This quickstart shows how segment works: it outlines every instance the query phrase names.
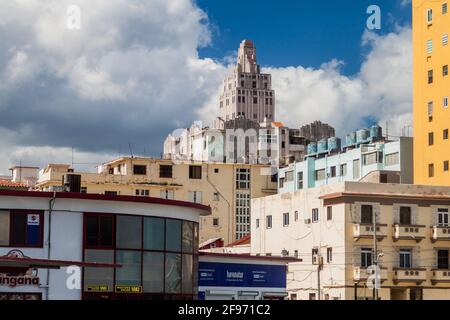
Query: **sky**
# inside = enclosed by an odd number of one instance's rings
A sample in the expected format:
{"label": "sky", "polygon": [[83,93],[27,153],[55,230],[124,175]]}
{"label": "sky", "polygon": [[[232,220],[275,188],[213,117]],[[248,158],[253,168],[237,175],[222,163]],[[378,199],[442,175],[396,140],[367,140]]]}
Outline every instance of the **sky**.
{"label": "sky", "polygon": [[[408,0],[368,1],[364,0],[316,1],[309,0],[245,1],[185,0],[7,0],[0,3],[0,174],[7,174],[9,166],[18,164],[43,166],[49,163],[74,163],[76,169],[91,170],[95,165],[121,155],[137,154],[160,157],[164,138],[175,129],[189,126],[193,121],[200,120],[207,124],[218,114],[218,96],[220,84],[234,62],[239,44],[244,39],[251,39],[256,43],[258,60],[264,71],[273,74],[273,86],[276,92],[276,118],[295,128],[318,119],[335,126],[339,135],[376,122],[384,125],[388,119],[391,134],[399,134],[403,126],[411,123],[412,96],[411,5]],[[367,7],[374,4],[381,8],[381,30],[366,29]],[[80,9],[80,28],[73,28],[73,11],[67,10],[73,5]]]}

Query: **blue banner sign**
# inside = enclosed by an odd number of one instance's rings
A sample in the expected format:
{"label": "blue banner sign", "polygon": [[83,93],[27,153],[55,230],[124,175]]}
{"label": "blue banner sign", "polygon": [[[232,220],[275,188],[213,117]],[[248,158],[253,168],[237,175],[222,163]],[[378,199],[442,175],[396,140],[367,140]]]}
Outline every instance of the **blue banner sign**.
{"label": "blue banner sign", "polygon": [[267,265],[245,264],[201,262],[199,262],[199,286],[232,287],[254,287],[277,288],[286,288],[286,266],[282,265]]}

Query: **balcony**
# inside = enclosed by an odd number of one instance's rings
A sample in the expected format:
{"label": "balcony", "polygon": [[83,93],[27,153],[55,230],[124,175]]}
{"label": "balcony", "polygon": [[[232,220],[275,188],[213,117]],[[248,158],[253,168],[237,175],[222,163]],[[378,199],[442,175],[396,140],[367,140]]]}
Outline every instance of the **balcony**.
{"label": "balcony", "polygon": [[[367,278],[373,274],[374,274],[374,270],[370,269],[369,271],[366,267],[355,266],[353,269],[353,277],[355,281],[363,281],[369,279]],[[380,277],[381,281],[384,281],[388,279],[388,269],[386,268],[381,267],[380,270]]]}
{"label": "balcony", "polygon": [[448,227],[435,226],[431,227],[431,238],[433,242],[440,240],[450,240],[450,226]]}
{"label": "balcony", "polygon": [[433,284],[440,283],[445,283],[445,282],[449,283],[450,281],[450,270],[448,269],[432,269],[431,272],[431,281]]}
{"label": "balcony", "polygon": [[418,284],[422,283],[423,282],[427,279],[427,269],[419,268],[410,268],[406,269],[400,268],[394,268],[394,277],[393,279],[394,283],[403,282],[414,282]]}
{"label": "balcony", "polygon": [[426,237],[426,226],[422,225],[394,225],[393,229],[394,235],[393,234],[394,241],[401,240],[414,240],[417,242],[419,242]]}
{"label": "balcony", "polygon": [[[365,238],[372,239],[374,234],[374,228],[372,224],[354,224],[353,232],[355,240],[356,239]],[[380,241],[384,238],[387,237],[387,225],[385,224],[377,224],[376,227],[376,236],[378,241]]]}

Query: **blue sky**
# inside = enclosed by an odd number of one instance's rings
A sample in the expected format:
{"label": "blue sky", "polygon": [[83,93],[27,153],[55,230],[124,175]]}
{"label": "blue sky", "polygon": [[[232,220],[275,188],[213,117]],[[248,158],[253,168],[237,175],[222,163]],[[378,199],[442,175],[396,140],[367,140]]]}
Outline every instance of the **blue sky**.
{"label": "blue sky", "polygon": [[323,63],[335,58],[345,62],[342,72],[348,76],[358,71],[366,49],[361,47],[361,37],[365,30],[367,17],[366,11],[369,5],[377,5],[381,8],[382,16],[382,29],[375,32],[382,35],[393,31],[397,25],[411,25],[411,5],[402,4],[403,0],[385,0],[381,1],[367,0],[329,0],[321,1],[301,0],[297,1],[289,0],[279,0],[275,1],[263,0],[229,1],[197,0],[197,4],[206,12],[213,27],[213,40],[210,46],[200,49],[200,57],[211,57],[220,59],[236,50],[239,42],[246,37],[254,40],[257,46],[259,62],[264,66],[280,67],[291,66],[318,67]]}

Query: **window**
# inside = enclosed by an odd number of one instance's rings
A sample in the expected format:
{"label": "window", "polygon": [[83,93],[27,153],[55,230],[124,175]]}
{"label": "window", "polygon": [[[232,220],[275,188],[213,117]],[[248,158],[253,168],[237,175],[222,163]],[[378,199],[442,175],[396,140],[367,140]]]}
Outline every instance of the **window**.
{"label": "window", "polygon": [[431,54],[433,50],[433,44],[432,40],[427,40],[427,46],[426,44],[427,50],[426,49],[427,53],[427,54]]}
{"label": "window", "polygon": [[182,276],[181,272],[182,268],[181,263],[181,255],[173,253],[171,254],[166,254],[165,259],[165,291],[169,293],[181,293],[181,280]]}
{"label": "window", "polygon": [[147,190],[136,189],[135,191],[135,195],[138,196],[142,196],[149,197],[149,192],[151,191]]}
{"label": "window", "polygon": [[347,164],[341,164],[340,167],[340,175],[341,177],[345,177],[347,174]]}
{"label": "window", "polygon": [[360,178],[360,160],[358,159],[359,160],[354,160],[353,163],[353,179],[355,179],[355,180]]}
{"label": "window", "polygon": [[428,145],[430,146],[434,145],[434,134],[433,132],[429,132],[428,135]]}
{"label": "window", "polygon": [[[114,268],[84,268],[84,285],[86,289],[90,286],[98,286],[99,284],[98,280],[102,279],[101,283],[109,292],[113,291],[114,283]],[[85,250],[84,257],[85,262],[107,263],[114,264],[114,250],[93,250],[89,249]]]}
{"label": "window", "polygon": [[433,70],[429,70],[428,73],[428,84],[432,84],[433,82]]}
{"label": "window", "polygon": [[215,168],[214,171],[214,173],[219,173],[219,169],[217,168]]}
{"label": "window", "polygon": [[319,169],[321,170],[316,170],[315,173],[315,180],[318,181],[325,180],[326,176],[325,169]]}
{"label": "window", "polygon": [[313,210],[312,208],[312,222],[318,222],[319,220],[319,212],[318,208],[314,208]]}
{"label": "window", "polygon": [[387,154],[385,158],[385,165],[388,166],[398,165],[399,163],[399,153],[397,152],[398,153]]}
{"label": "window", "polygon": [[240,168],[238,169],[236,169],[236,188],[239,189],[250,189],[250,169],[246,169]]}
{"label": "window", "polygon": [[309,293],[309,300],[316,300],[316,294],[314,293]]}
{"label": "window", "polygon": [[180,220],[167,219],[166,222],[166,243],[166,251],[180,252],[181,250],[181,230],[182,224]]}
{"label": "window", "polygon": [[430,23],[432,22],[433,18],[433,11],[432,9],[428,9],[427,12],[427,22]]}
{"label": "window", "polygon": [[85,247],[96,248],[96,247],[103,248],[111,248],[114,244],[114,230],[113,215],[100,215],[88,214],[85,221],[86,225],[85,226],[86,230],[85,237]]}
{"label": "window", "polygon": [[333,166],[329,169],[331,170],[330,175],[331,173],[331,177],[336,177],[336,166]]}
{"label": "window", "polygon": [[266,216],[266,227],[267,229],[271,229],[272,227],[272,215],[268,215],[270,216]]}
{"label": "window", "polygon": [[283,213],[283,226],[289,226],[289,213]]}
{"label": "window", "polygon": [[285,181],[288,182],[293,181],[293,177],[294,177],[293,171],[287,171],[285,174]]}
{"label": "window", "polygon": [[298,172],[297,174],[298,178],[298,182],[297,180],[298,185],[298,189],[303,189],[303,172]]}
{"label": "window", "polygon": [[160,178],[172,178],[173,170],[173,169],[172,165],[160,165]]}
{"label": "window", "polygon": [[444,34],[442,37],[442,45],[444,46],[448,45],[448,34]]}
{"label": "window", "polygon": [[87,193],[87,187],[81,187],[80,192],[83,193]]}
{"label": "window", "polygon": [[200,166],[189,166],[189,178],[192,179],[201,179],[202,177],[202,167]]}
{"label": "window", "polygon": [[143,274],[142,277],[143,291],[146,292],[162,293],[164,290],[164,278],[160,276],[164,274],[164,253],[160,252],[143,252],[143,266],[142,270]]}
{"label": "window", "polygon": [[428,167],[428,173],[430,178],[434,177],[434,164],[429,164]]}
{"label": "window", "polygon": [[117,196],[118,194],[118,192],[116,191],[106,191],[105,190],[104,195],[109,196]]}
{"label": "window", "polygon": [[332,220],[332,206],[328,206],[327,209],[327,219],[328,221]]}
{"label": "window", "polygon": [[280,178],[279,181],[279,188],[283,188],[284,186],[284,184],[285,178]]}
{"label": "window", "polygon": [[377,152],[372,152],[374,153],[371,153],[363,155],[363,164],[365,165],[369,165],[376,164],[377,162]]}
{"label": "window", "polygon": [[372,264],[372,249],[368,248],[362,248],[361,251],[361,267],[367,268],[371,266]]}
{"label": "window", "polygon": [[445,208],[438,208],[438,213],[437,211],[438,219],[438,226],[444,227],[448,227],[449,225],[449,210]]}
{"label": "window", "polygon": [[256,104],[258,103],[258,98],[257,97],[253,97],[253,103]]}
{"label": "window", "polygon": [[116,285],[141,285],[141,252],[137,251],[132,251],[116,250],[116,263],[121,265],[122,267],[116,269],[115,275],[116,281]]}
{"label": "window", "polygon": [[411,207],[407,207],[401,206],[400,209],[400,225],[410,225],[412,224],[411,213]]}
{"label": "window", "polygon": [[164,234],[165,222],[163,218],[149,217],[144,217],[144,235],[143,244],[145,250],[157,250],[161,251],[164,250]]}
{"label": "window", "polygon": [[260,226],[260,219],[256,219],[256,228],[258,229]]}
{"label": "window", "polygon": [[433,101],[429,101],[431,102],[428,102],[428,115],[429,119],[432,119],[433,113],[434,105]]}
{"label": "window", "polygon": [[133,174],[136,175],[146,175],[147,171],[147,167],[144,165],[133,165]]}
{"label": "window", "polygon": [[447,249],[441,249],[437,250],[437,268],[443,270],[448,270],[449,268],[449,250]]}
{"label": "window", "polygon": [[362,205],[361,208],[361,224],[372,224],[373,222],[373,209],[372,205]]}
{"label": "window", "polygon": [[298,221],[298,216],[299,218],[298,211],[295,211],[294,214],[294,221]]}
{"label": "window", "polygon": [[43,212],[23,211],[0,211],[0,246],[31,247],[43,247]]}
{"label": "window", "polygon": [[213,195],[213,200],[215,201],[219,201],[220,200],[220,196],[219,192],[214,192]]}
{"label": "window", "polygon": [[202,204],[202,192],[200,191],[189,191],[188,194],[188,200],[189,202],[198,203]]}
{"label": "window", "polygon": [[444,161],[443,165],[444,169],[442,169],[446,172],[449,171],[449,161],[447,160],[445,161]]}
{"label": "window", "polygon": [[160,193],[160,197],[163,199],[173,200],[174,198],[174,190],[170,190],[166,189],[165,190],[161,190]]}
{"label": "window", "polygon": [[235,206],[236,214],[236,238],[239,239],[249,234],[250,232],[250,191],[240,191],[236,193],[236,208]]}
{"label": "window", "polygon": [[445,76],[443,77],[448,76],[448,65],[444,65],[442,68],[443,76]]}
{"label": "window", "polygon": [[443,132],[443,138],[444,140],[448,140],[449,136],[449,131],[448,129],[444,129]]}
{"label": "window", "polygon": [[219,226],[219,218],[213,218],[213,226],[217,226],[215,227]]}
{"label": "window", "polygon": [[448,10],[447,3],[443,3],[445,4],[442,4],[442,12],[443,16],[445,14],[447,14]]}
{"label": "window", "polygon": [[120,215],[116,219],[116,247],[123,249],[137,249],[141,248],[142,228],[142,221],[141,217]]}
{"label": "window", "polygon": [[332,252],[332,248],[327,248],[327,263],[331,263],[333,260]]}
{"label": "window", "polygon": [[412,254],[411,249],[400,249],[399,255],[400,261],[399,267],[402,268],[411,268],[412,266]]}
{"label": "window", "polygon": [[446,108],[448,107],[448,97],[446,96],[444,97],[443,98],[443,107]]}

